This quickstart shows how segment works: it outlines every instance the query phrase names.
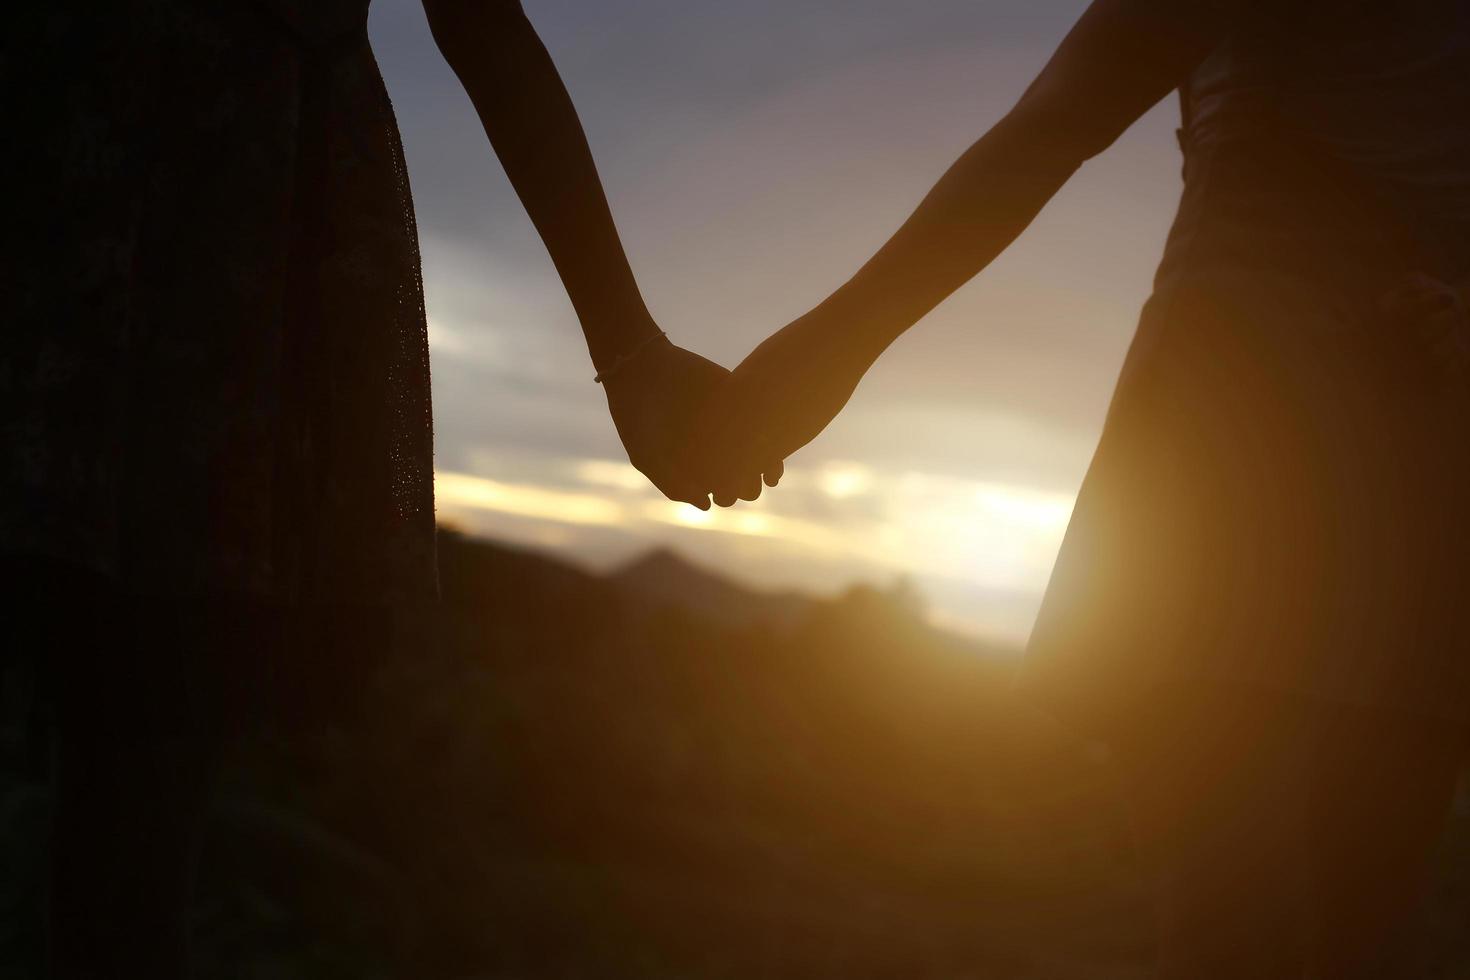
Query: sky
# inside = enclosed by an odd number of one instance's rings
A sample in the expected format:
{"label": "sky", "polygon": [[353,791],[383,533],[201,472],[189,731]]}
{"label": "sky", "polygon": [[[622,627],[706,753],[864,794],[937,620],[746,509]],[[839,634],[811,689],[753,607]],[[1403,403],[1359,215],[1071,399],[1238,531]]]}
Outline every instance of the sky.
{"label": "sky", "polygon": [[[467,97],[435,49],[417,0],[376,0],[369,31],[402,131],[421,238],[434,382],[437,508],[442,522],[605,569],[661,545],[758,588],[833,591],[851,582],[911,581],[941,625],[1014,642],[1028,634],[1179,196],[1175,103],[1158,105],[1107,152],[1085,166],[1008,252],[900,339],[866,378],[846,410],[819,438],[788,460],[786,478],[755,503],[706,513],[664,500],[625,460],[570,305],[546,253],[496,161]],[[674,341],[733,368],[751,348],[842,284],[908,215],[943,170],[1010,107],[1086,4],[1067,0],[523,0],[575,100],[634,270],[654,316]]]}

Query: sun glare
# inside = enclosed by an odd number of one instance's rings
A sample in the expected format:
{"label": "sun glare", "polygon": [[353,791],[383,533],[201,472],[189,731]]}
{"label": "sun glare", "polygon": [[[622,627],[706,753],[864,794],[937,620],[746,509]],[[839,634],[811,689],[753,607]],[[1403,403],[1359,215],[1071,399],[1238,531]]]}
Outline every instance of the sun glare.
{"label": "sun glare", "polygon": [[1071,496],[1043,493],[994,484],[985,484],[976,489],[974,499],[977,506],[993,519],[1040,530],[1064,531],[1070,518],[1074,500]]}
{"label": "sun glare", "polygon": [[466,474],[437,471],[435,477],[436,500],[441,510],[471,509],[489,511],[530,518],[582,525],[616,525],[624,522],[624,509],[616,502],[589,494],[570,492],[531,485],[503,483]]}
{"label": "sun glare", "polygon": [[631,492],[641,492],[652,489],[647,478],[630,463],[601,459],[587,459],[576,463],[573,470],[579,480],[591,486],[608,487]]}
{"label": "sun glare", "polygon": [[772,566],[800,579],[800,567],[827,569],[824,580],[836,587],[863,575],[903,574],[1010,594],[1040,596],[1071,514],[1072,496],[1027,487],[916,472],[885,474],[854,463],[831,463],[812,472],[791,471],[779,490],[733,508],[705,510],[661,498],[640,473],[625,462],[602,459],[552,461],[545,466],[548,480],[572,483],[565,487],[502,482],[462,473],[438,472],[436,482],[440,511],[473,519],[473,512],[531,520],[529,524],[496,522],[496,534],[517,536],[532,545],[576,548],[581,540],[556,528],[599,527],[669,544],[717,559],[730,536],[761,540],[772,552]]}
{"label": "sun glare", "polygon": [[827,496],[840,500],[868,493],[873,483],[873,475],[869,469],[858,464],[848,463],[833,463],[824,467],[818,478],[819,486]]}

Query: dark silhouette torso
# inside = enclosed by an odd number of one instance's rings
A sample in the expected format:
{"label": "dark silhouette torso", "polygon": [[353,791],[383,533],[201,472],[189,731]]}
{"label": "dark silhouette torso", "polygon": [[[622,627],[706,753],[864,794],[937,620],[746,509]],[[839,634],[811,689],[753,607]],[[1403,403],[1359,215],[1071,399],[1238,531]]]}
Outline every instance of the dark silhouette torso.
{"label": "dark silhouette torso", "polygon": [[7,303],[7,342],[0,354],[0,410],[8,427],[0,470],[0,552],[37,555],[103,572],[129,590],[149,594],[241,594],[284,603],[380,603],[434,589],[431,439],[427,347],[413,210],[394,118],[366,36],[366,1],[326,3],[133,4],[58,28],[41,10],[18,25],[6,89],[32,101],[16,109],[39,142],[14,221],[27,242]]}
{"label": "dark silhouette torso", "polygon": [[1470,49],[1470,7],[1422,1],[1405,5],[1353,5],[1318,15],[1270,15],[1234,35],[1202,64],[1185,87],[1185,186],[1180,208],[1031,642],[1028,683],[1087,717],[1124,715],[1160,683],[1210,677],[1306,694],[1342,704],[1398,707],[1462,722],[1470,715],[1470,631],[1459,602],[1459,568],[1470,538],[1464,434],[1470,415],[1465,372],[1415,336],[1392,330],[1377,310],[1382,291],[1414,269],[1455,281],[1470,271]]}

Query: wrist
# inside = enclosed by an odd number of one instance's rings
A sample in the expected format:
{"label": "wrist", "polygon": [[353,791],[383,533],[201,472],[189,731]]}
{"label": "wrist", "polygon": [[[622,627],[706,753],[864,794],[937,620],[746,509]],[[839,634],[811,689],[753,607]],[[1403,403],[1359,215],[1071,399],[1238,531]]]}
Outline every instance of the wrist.
{"label": "wrist", "polygon": [[626,371],[628,367],[649,354],[649,349],[658,345],[670,343],[665,332],[655,327],[655,332],[638,341],[632,348],[614,357],[606,366],[601,368],[593,379],[595,383],[606,384]]}
{"label": "wrist", "polygon": [[582,316],[581,321],[589,352],[595,371],[600,374],[609,370],[618,359],[629,354],[636,348],[661,334],[661,329],[646,310],[611,316],[604,315]]}

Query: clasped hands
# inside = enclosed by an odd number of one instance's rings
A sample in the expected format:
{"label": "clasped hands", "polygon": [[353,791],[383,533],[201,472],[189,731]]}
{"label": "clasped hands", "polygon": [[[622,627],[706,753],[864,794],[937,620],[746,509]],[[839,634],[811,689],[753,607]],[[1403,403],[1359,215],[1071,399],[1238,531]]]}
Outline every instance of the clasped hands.
{"label": "clasped hands", "polygon": [[697,354],[665,341],[648,345],[604,382],[611,415],[631,463],[668,498],[708,510],[711,499],[722,507],[759,497],[763,483],[774,488],[783,474],[785,458],[815,437],[845,405],[866,367],[830,348],[834,345],[814,321],[804,318],[784,328],[757,347],[733,372]]}

